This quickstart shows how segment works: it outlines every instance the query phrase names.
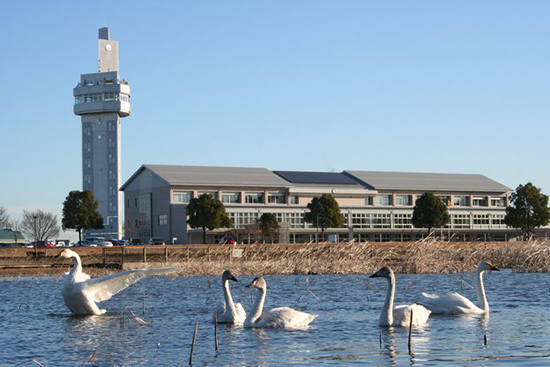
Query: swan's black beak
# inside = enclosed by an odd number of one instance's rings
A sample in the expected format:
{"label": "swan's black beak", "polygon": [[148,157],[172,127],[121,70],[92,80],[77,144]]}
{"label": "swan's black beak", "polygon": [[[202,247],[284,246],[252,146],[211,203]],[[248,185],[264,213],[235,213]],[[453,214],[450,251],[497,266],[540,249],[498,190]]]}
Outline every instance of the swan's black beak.
{"label": "swan's black beak", "polygon": [[60,253],[53,258],[58,259],[62,257],[61,254],[63,251],[60,251],[62,252],[58,252]]}
{"label": "swan's black beak", "polygon": [[500,269],[494,266],[491,266],[491,269],[489,270],[494,271],[500,271]]}
{"label": "swan's black beak", "polygon": [[369,276],[369,278],[374,278],[379,277],[381,276],[377,273],[379,272],[375,273]]}
{"label": "swan's black beak", "polygon": [[230,275],[232,276],[228,279],[236,282],[238,282],[238,279],[232,275]]}

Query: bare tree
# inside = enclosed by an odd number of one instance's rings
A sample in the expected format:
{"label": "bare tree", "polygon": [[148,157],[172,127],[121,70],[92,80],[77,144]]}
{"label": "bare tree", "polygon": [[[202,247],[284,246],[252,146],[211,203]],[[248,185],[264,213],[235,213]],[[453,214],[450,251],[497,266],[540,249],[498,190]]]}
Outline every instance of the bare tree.
{"label": "bare tree", "polygon": [[56,215],[42,211],[43,210],[29,211],[23,210],[23,217],[21,223],[21,231],[31,237],[36,241],[44,241],[59,235],[60,231]]}
{"label": "bare tree", "polygon": [[11,226],[14,243],[18,243],[18,239],[22,239],[20,233],[20,221],[16,219],[11,221]]}
{"label": "bare tree", "polygon": [[11,223],[10,216],[7,211],[7,210],[4,206],[0,206],[0,229],[9,228],[11,228]]}

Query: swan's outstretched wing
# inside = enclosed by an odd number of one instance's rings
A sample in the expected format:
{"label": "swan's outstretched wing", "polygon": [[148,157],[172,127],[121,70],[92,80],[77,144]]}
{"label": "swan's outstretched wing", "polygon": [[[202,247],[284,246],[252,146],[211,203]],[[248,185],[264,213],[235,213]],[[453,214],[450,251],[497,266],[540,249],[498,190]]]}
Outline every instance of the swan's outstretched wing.
{"label": "swan's outstretched wing", "polygon": [[410,327],[410,322],[411,310],[413,315],[413,326],[420,326],[425,325],[432,311],[421,305],[417,304],[413,304],[411,305],[399,305],[394,307],[393,314],[393,326]]}
{"label": "swan's outstretched wing", "polygon": [[435,314],[445,314],[449,315],[458,314],[477,314],[485,312],[475,305],[475,304],[465,297],[455,292],[452,292],[442,295],[423,293],[422,294],[426,299],[421,302],[421,304],[428,308]]}
{"label": "swan's outstretched wing", "polygon": [[178,269],[168,268],[164,269],[145,269],[131,270],[90,279],[86,281],[86,293],[90,294],[95,302],[101,302],[109,299],[114,295],[147,276],[158,275],[166,275],[178,271]]}
{"label": "swan's outstretched wing", "polygon": [[255,322],[256,326],[262,327],[285,328],[306,328],[318,315],[311,314],[295,310],[288,307],[277,307],[261,314],[260,319]]}

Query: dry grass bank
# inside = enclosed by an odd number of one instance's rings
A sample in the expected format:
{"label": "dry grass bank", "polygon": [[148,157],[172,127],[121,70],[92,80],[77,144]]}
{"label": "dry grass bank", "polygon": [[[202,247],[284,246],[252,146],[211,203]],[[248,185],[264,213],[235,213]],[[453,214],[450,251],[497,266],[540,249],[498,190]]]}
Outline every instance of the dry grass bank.
{"label": "dry grass bank", "polygon": [[[78,248],[87,272],[94,276],[129,268],[168,266],[182,268],[181,275],[218,275],[226,269],[231,269],[240,274],[361,274],[370,273],[385,265],[390,265],[397,273],[452,273],[473,271],[482,259],[490,260],[499,268],[510,268],[518,272],[550,272],[550,243],[542,241],[501,243],[451,242],[430,240],[408,243],[343,243],[255,245],[240,245],[236,247],[216,245],[192,245],[141,247],[132,246],[125,249]],[[39,257],[19,249],[4,249],[20,251],[5,252],[0,250],[0,265],[14,267],[0,270],[0,276],[58,276],[68,268],[69,262],[53,258],[61,249],[53,249]],[[14,268],[23,264],[25,268]]]}

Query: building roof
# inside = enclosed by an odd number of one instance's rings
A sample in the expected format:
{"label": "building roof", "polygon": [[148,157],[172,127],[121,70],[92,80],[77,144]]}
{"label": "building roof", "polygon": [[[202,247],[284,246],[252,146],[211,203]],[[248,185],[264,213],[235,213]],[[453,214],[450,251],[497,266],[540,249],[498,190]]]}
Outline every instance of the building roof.
{"label": "building roof", "polygon": [[453,191],[476,192],[500,192],[511,191],[511,189],[481,174],[458,174],[436,173],[419,173],[397,172],[362,171],[350,170],[343,173],[353,176],[377,190],[408,190],[431,191]]}
{"label": "building roof", "polygon": [[228,186],[273,187],[287,187],[291,185],[286,181],[266,168],[217,167],[197,166],[154,165],[147,164],[142,166],[121,188],[122,191],[143,169],[149,169],[172,185]]}
{"label": "building roof", "polygon": [[358,188],[362,188],[358,181],[343,173],[337,172],[316,172],[294,171],[272,171],[276,174],[288,181],[294,184],[326,185],[336,185],[357,186]]}
{"label": "building roof", "polygon": [[20,231],[14,231],[10,229],[0,229],[0,243],[11,243],[15,242],[15,236],[17,239],[17,241],[25,241],[25,237],[24,236]]}

